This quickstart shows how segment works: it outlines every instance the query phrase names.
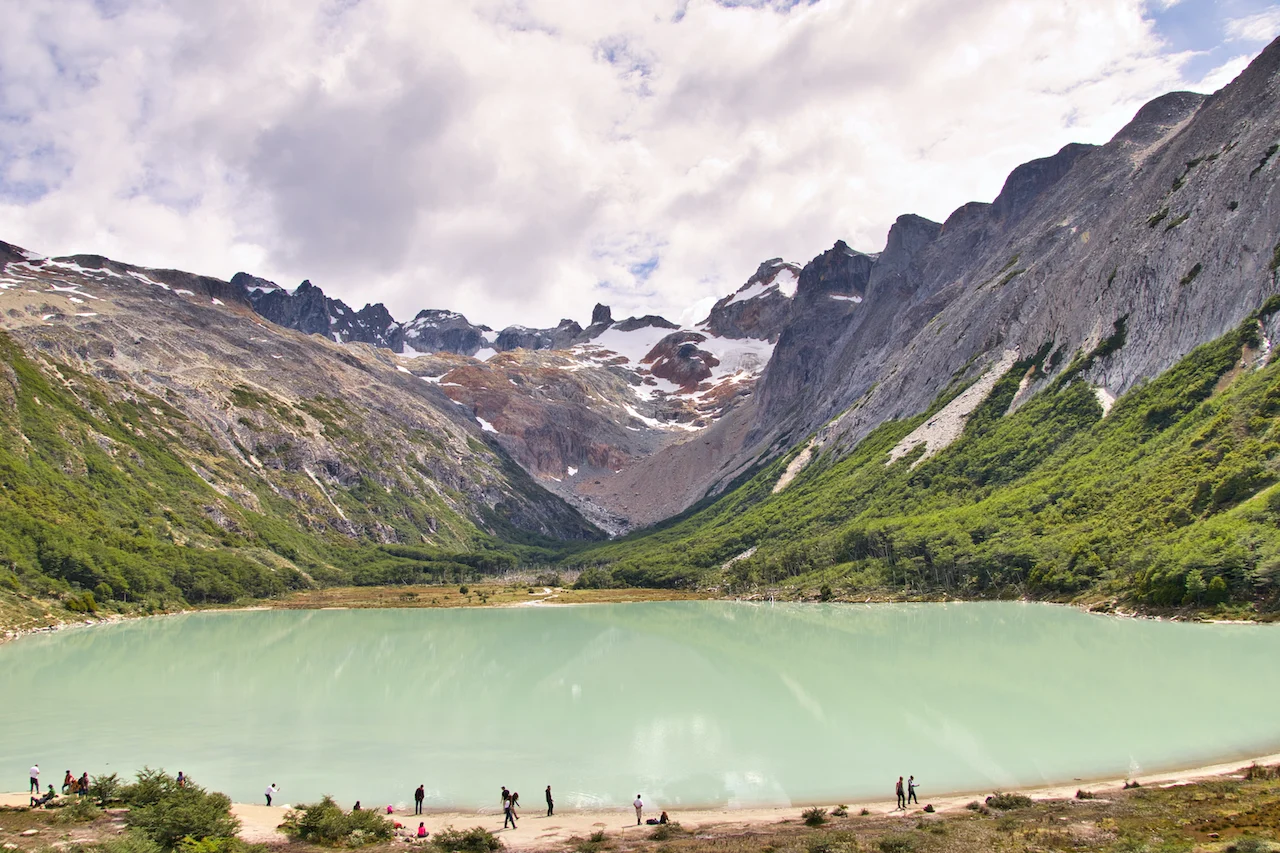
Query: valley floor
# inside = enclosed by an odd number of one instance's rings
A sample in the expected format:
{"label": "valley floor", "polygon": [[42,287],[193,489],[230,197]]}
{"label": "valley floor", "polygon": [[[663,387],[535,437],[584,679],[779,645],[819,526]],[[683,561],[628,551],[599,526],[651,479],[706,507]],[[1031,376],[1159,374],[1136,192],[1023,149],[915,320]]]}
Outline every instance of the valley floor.
{"label": "valley floor", "polygon": [[[1168,851],[1269,850],[1280,838],[1280,766],[1280,754],[1258,758],[1253,764],[1230,763],[1135,778],[1140,785],[1127,790],[1122,779],[1099,780],[1022,792],[1032,798],[1030,804],[1005,810],[977,806],[983,797],[969,792],[925,798],[935,814],[916,806],[906,812],[896,811],[891,800],[849,804],[848,816],[828,816],[820,827],[805,826],[801,807],[752,809],[668,810],[676,826],[659,833],[656,826],[635,826],[631,807],[604,811],[572,811],[548,817],[531,801],[515,830],[502,830],[497,808],[484,813],[434,813],[418,818],[398,811],[394,819],[412,828],[419,818],[433,835],[445,827],[465,829],[478,825],[490,830],[511,850],[618,851],[653,851],[698,853],[766,850],[827,851],[868,849],[886,851],[1067,850],[1086,851]],[[25,853],[106,839],[119,833],[123,825],[117,809],[91,824],[59,824],[53,812],[26,810],[27,794],[0,794],[0,841],[5,849]],[[240,835],[247,841],[299,853],[316,848],[288,841],[275,830],[288,808],[239,803],[232,809],[244,824]],[[399,840],[376,849],[385,850],[420,846],[416,840]],[[1077,799],[1081,787],[1094,796]],[[658,815],[661,802],[645,813]]]}

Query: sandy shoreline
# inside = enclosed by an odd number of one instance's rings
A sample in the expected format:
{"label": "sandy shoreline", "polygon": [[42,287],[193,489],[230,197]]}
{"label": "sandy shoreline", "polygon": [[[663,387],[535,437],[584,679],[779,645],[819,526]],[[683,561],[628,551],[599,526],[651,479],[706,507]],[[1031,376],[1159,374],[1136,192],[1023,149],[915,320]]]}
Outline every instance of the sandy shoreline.
{"label": "sandy shoreline", "polygon": [[[604,810],[572,810],[547,817],[541,802],[531,800],[521,813],[516,829],[502,829],[502,815],[497,807],[473,812],[430,812],[418,817],[409,809],[397,809],[392,818],[415,831],[420,820],[431,834],[447,827],[464,829],[479,825],[496,833],[511,850],[561,849],[570,837],[584,838],[600,830],[611,836],[647,835],[654,827],[635,824],[634,810],[629,806]],[[1280,764],[1280,753],[1126,778],[1117,777],[1035,788],[1015,789],[1035,799],[1072,799],[1080,787],[1101,795],[1121,789],[1126,781],[1136,781],[1146,787],[1167,787],[1240,772],[1252,764],[1269,765]],[[785,821],[799,821],[804,804],[785,807],[681,809],[667,808],[670,818],[687,830],[728,832],[743,831]],[[931,804],[940,813],[958,810],[991,792],[967,791],[925,796],[920,805],[905,812],[897,811],[893,799],[846,802],[853,816],[864,808],[876,816],[900,815],[913,822],[921,815],[924,804]],[[289,808],[285,805],[269,807],[261,804],[234,803],[231,810],[242,822],[241,838],[258,843],[282,842],[286,839],[276,829]],[[0,806],[26,806],[30,800],[27,793],[0,793]],[[645,817],[658,816],[664,805],[659,802],[646,804]]]}

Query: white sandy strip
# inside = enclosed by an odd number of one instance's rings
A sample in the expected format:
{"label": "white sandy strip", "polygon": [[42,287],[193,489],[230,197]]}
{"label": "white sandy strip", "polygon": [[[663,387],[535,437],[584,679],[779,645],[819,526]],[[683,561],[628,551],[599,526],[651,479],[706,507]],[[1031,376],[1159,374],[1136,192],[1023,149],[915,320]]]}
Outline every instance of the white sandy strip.
{"label": "white sandy strip", "polygon": [[[533,804],[521,813],[516,830],[502,830],[502,816],[497,808],[480,812],[435,812],[416,817],[408,810],[396,810],[394,819],[413,831],[420,820],[431,834],[445,828],[465,829],[478,825],[493,830],[511,850],[563,849],[565,842],[574,836],[584,838],[601,829],[609,836],[643,838],[654,828],[647,825],[635,826],[634,810],[629,806],[609,810],[571,811],[549,817]],[[790,820],[800,820],[804,804],[789,807],[755,808],[668,809],[669,816],[688,830],[710,830],[732,831]],[[1144,787],[1166,787],[1240,772],[1251,764],[1268,765],[1280,764],[1280,753],[1250,759],[1132,777]],[[279,842],[285,839],[275,830],[288,810],[287,806],[235,803],[231,810],[242,822],[241,837],[250,842]],[[1122,788],[1126,778],[1112,778],[1030,789],[1012,789],[1037,799],[1071,799],[1081,787],[1099,795]],[[963,809],[966,804],[989,793],[971,791],[924,797],[923,801],[942,813]],[[865,808],[878,817],[898,813],[891,800],[867,802],[848,801],[851,815]],[[24,806],[30,801],[27,793],[0,793],[0,806]],[[645,818],[661,813],[661,802],[645,808]],[[922,813],[920,807],[900,814],[914,818]]]}

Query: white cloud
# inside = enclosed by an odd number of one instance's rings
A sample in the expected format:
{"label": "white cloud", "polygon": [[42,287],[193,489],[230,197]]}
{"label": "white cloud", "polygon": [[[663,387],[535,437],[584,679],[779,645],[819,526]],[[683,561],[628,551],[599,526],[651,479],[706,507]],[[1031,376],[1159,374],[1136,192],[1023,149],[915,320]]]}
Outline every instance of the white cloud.
{"label": "white cloud", "polygon": [[1274,8],[1239,18],[1229,19],[1225,24],[1225,29],[1228,36],[1231,40],[1261,43],[1269,42],[1280,33],[1280,8]]}
{"label": "white cloud", "polygon": [[[941,219],[965,200],[991,200],[1013,166],[1074,141],[1103,142],[1152,96],[1188,85],[1179,73],[1186,56],[1167,54],[1138,0],[1044,4],[1005,0],[724,4],[705,0],[486,0],[425,4],[417,0],[224,0],[218,3],[0,0],[0,238],[44,252],[93,251],[133,262],[181,267],[222,276],[244,269],[291,284],[305,277],[349,302],[383,301],[402,320],[424,307],[460,309],[476,322],[549,325],[566,316],[584,321],[596,300],[613,305],[615,317],[643,311],[679,316],[691,305],[733,291],[768,257],[805,261],[840,238],[868,252],[881,249],[888,224],[905,211]],[[1258,33],[1271,26],[1254,15],[1231,32]],[[1239,71],[1243,56],[1214,70],[1205,83]]]}

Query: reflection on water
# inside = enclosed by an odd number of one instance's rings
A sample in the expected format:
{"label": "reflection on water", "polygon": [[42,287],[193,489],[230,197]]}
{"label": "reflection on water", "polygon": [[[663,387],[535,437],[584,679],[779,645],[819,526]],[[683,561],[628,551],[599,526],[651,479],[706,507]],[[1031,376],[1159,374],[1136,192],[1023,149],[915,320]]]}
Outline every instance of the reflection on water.
{"label": "reflection on water", "polygon": [[1271,709],[1280,701],[1280,629],[1256,626],[1210,626],[1110,619],[1059,607],[1001,603],[902,605],[752,605],[714,601],[560,608],[200,613],[29,637],[0,649],[0,694],[5,697],[5,725],[0,728],[0,764],[17,783],[33,760],[54,772],[131,772],[145,765],[183,771],[236,799],[254,801],[267,782],[278,782],[288,803],[334,793],[340,801],[405,802],[425,782],[429,805],[496,809],[500,785],[522,792],[530,810],[550,783],[561,807],[626,804],[639,791],[655,805],[794,803],[875,797],[890,799],[895,778],[914,773],[928,793],[1004,788],[1168,767],[1274,750],[1280,739]]}

